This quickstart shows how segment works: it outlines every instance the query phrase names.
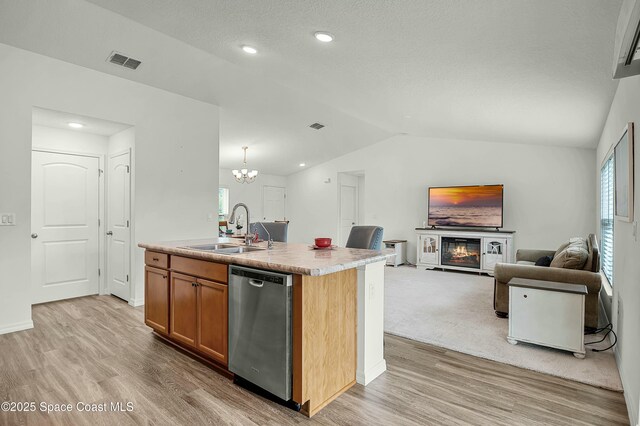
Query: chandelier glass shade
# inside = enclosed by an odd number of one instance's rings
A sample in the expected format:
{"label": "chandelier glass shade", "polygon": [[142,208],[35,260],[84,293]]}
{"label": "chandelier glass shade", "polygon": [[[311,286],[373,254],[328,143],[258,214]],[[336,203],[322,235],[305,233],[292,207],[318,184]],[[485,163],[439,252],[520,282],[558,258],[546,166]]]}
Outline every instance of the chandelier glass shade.
{"label": "chandelier glass shade", "polygon": [[236,169],[232,170],[232,174],[234,175],[236,181],[240,183],[250,183],[254,182],[258,174],[258,170],[249,170],[247,167],[247,153],[248,147],[244,146],[243,149],[244,153],[244,157],[243,166],[240,170]]}

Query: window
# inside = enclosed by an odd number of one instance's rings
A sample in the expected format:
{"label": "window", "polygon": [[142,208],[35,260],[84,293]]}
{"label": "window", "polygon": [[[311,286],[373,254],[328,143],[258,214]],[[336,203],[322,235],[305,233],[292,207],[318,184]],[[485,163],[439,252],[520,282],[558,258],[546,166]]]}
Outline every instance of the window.
{"label": "window", "polygon": [[219,216],[223,216],[228,214],[229,212],[229,190],[228,188],[220,187],[219,190],[219,205],[218,212]]}
{"label": "window", "polygon": [[601,204],[600,221],[601,269],[611,285],[613,285],[613,267],[614,219],[614,159],[612,154],[604,163],[601,169]]}

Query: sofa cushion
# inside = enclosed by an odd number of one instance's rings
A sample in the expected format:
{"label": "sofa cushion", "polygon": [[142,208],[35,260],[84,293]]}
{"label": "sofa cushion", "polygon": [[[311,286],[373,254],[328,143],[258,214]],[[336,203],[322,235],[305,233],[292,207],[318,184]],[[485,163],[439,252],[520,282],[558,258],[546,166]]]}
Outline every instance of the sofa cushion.
{"label": "sofa cushion", "polygon": [[583,269],[589,256],[588,243],[582,238],[572,238],[564,249],[555,255],[550,265],[552,267],[570,269]]}
{"label": "sofa cushion", "polygon": [[535,262],[530,261],[526,261],[523,260],[515,262],[520,265],[524,265],[535,266]]}

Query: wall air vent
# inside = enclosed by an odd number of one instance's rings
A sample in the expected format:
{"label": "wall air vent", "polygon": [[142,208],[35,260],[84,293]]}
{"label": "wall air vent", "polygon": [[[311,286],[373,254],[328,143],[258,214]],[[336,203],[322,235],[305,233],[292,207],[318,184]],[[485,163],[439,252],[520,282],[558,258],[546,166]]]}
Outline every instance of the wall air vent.
{"label": "wall air vent", "polygon": [[312,125],[308,126],[316,130],[319,130],[325,127],[324,125],[316,122],[317,123],[310,124]]}
{"label": "wall air vent", "polygon": [[138,68],[141,64],[141,61],[128,57],[120,53],[113,51],[107,59],[107,63],[108,62],[134,70]]}

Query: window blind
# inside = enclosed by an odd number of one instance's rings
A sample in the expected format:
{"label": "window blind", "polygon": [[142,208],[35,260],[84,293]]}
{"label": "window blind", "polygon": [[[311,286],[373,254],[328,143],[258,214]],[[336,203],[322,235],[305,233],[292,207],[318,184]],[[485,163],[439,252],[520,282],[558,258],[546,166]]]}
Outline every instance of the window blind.
{"label": "window blind", "polygon": [[614,218],[614,159],[612,154],[604,163],[601,170],[601,201],[600,224],[601,267],[603,272],[611,285],[613,285],[613,268]]}

